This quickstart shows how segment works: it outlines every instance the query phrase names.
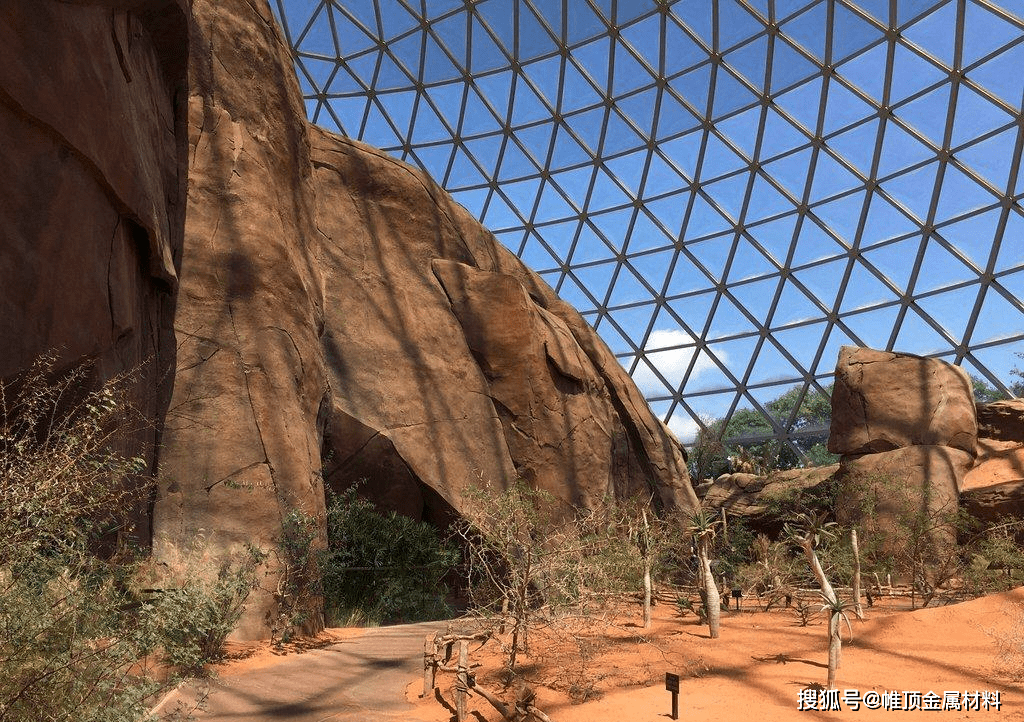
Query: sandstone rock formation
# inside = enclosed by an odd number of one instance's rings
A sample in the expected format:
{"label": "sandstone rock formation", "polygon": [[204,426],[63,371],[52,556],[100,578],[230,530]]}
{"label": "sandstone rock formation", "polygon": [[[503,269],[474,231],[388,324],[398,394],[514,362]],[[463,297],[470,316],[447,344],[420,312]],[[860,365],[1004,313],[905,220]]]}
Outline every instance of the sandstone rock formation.
{"label": "sandstone rock formation", "polygon": [[[586,505],[606,495],[655,494],[658,504],[696,508],[682,447],[653,415],[621,366],[584,320],[424,175],[372,149],[308,126],[287,47],[265,2],[195,0],[189,75],[189,195],[175,328],[180,346],[173,395],[166,422],[159,492],[154,511],[154,555],[172,564],[199,540],[215,556],[249,543],[273,550],[284,518],[297,509],[323,524],[324,480],[340,489],[365,478],[364,492],[384,506],[444,523],[460,509],[461,490],[479,478],[504,487],[519,477],[550,491],[567,505]],[[282,572],[272,564],[265,588],[250,601],[239,637],[263,636],[278,612],[272,591]]]}
{"label": "sandstone rock formation", "polygon": [[1023,443],[1023,422],[1025,422],[1025,400],[1019,398],[976,405],[979,438],[1007,442]]}
{"label": "sandstone rock formation", "polygon": [[835,373],[835,384],[832,396],[832,419],[828,448],[833,454],[848,455],[882,452],[914,445],[937,445],[957,448],[974,456],[976,435],[975,405],[969,377],[962,369],[938,360],[906,354],[843,346],[840,352]]}
{"label": "sandstone rock formation", "polygon": [[[0,215],[3,246],[0,261],[0,378],[8,379],[31,364],[40,354],[54,352],[61,368],[92,362],[97,384],[146,363],[131,390],[131,401],[148,417],[159,421],[167,400],[162,385],[174,364],[175,350],[172,321],[177,280],[175,260],[182,242],[187,141],[184,100],[188,24],[185,0],[81,0],[73,4],[51,0],[5,2],[0,9]],[[138,434],[129,454],[145,456],[153,469],[156,429]],[[135,514],[141,542],[148,542],[148,501]]]}
{"label": "sandstone rock formation", "polygon": [[1008,516],[1022,516],[1025,493],[1025,459],[1023,451],[1023,399],[1012,399],[976,405],[979,423],[975,465],[965,476],[960,503],[968,513],[985,524],[990,524]]}
{"label": "sandstone rock formation", "polygon": [[503,484],[518,477],[548,491],[568,505],[588,506],[606,496],[657,495],[663,505],[696,507],[680,447],[653,416],[620,365],[581,317],[422,173],[367,146],[314,128],[312,134],[318,210],[317,224],[324,237],[320,265],[327,277],[324,343],[333,393],[325,447],[328,457],[325,479],[338,488],[369,477],[368,492],[380,501],[416,517],[422,512],[439,522],[460,506],[460,490],[480,477]]}
{"label": "sandstone rock formation", "polygon": [[831,483],[840,465],[778,471],[765,476],[745,473],[722,474],[707,488],[701,501],[703,506],[709,509],[725,508],[730,515],[744,518],[752,530],[776,537],[786,521],[772,514],[772,503],[805,492],[813,492],[822,485]]}

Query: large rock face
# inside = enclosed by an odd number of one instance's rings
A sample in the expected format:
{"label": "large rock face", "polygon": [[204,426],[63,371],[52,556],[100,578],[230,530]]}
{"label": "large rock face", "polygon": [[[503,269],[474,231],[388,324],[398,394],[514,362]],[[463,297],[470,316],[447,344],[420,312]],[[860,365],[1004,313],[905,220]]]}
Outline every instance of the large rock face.
{"label": "large rock face", "polygon": [[328,483],[341,488],[368,477],[367,492],[381,501],[414,516],[423,513],[439,521],[460,505],[460,489],[481,478],[503,485],[518,477],[547,490],[568,505],[587,506],[605,496],[657,495],[663,505],[695,507],[681,448],[652,415],[620,365],[581,317],[423,174],[364,145],[312,129],[319,229],[325,236],[320,264],[326,276],[326,319],[324,339],[333,395],[326,442]]}
{"label": "large rock face", "polygon": [[[296,510],[323,521],[324,495],[319,475],[321,434],[329,393],[319,338],[322,321],[322,281],[314,260],[317,243],[308,135],[299,90],[283,40],[266,3],[195,1],[189,69],[189,188],[176,323],[179,348],[173,395],[165,427],[159,494],[154,511],[154,555],[173,565],[199,543],[216,556],[251,543],[271,551],[280,537],[282,520]],[[274,613],[275,570],[250,602],[239,636],[260,637]]]}
{"label": "large rock face", "polygon": [[831,453],[844,455],[882,452],[912,445],[939,445],[960,449],[974,455],[976,435],[975,404],[969,377],[962,369],[938,360],[918,356],[853,347],[842,347],[835,372],[835,384],[832,396],[832,419],[828,448]]}
{"label": "large rock face", "polygon": [[[149,419],[159,421],[166,405],[165,382],[175,358],[172,318],[177,276],[174,260],[181,249],[184,202],[186,136],[184,100],[188,18],[185,0],[82,0],[73,4],[51,0],[20,0],[0,5],[0,212],[0,378],[10,378],[43,353],[56,352],[59,368],[92,362],[97,384],[146,363],[131,390],[130,399]],[[145,456],[154,468],[157,427],[128,440],[128,454]],[[140,542],[149,543],[148,502],[143,500],[136,516]]]}
{"label": "large rock face", "polygon": [[[424,175],[374,150],[308,126],[287,47],[265,2],[195,0],[190,64],[188,204],[177,313],[178,365],[166,427],[158,497],[154,509],[154,554],[172,565],[198,543],[211,555],[223,555],[248,543],[274,550],[285,517],[297,509],[323,524],[325,479],[339,489],[365,478],[364,493],[391,509],[443,523],[459,512],[462,489],[480,479],[505,487],[519,477],[549,490],[566,505],[586,505],[606,495],[654,494],[661,506],[696,507],[682,448],[648,407],[613,355],[581,318]],[[272,564],[264,587],[250,602],[238,636],[259,638],[278,614],[272,590],[283,571]]]}

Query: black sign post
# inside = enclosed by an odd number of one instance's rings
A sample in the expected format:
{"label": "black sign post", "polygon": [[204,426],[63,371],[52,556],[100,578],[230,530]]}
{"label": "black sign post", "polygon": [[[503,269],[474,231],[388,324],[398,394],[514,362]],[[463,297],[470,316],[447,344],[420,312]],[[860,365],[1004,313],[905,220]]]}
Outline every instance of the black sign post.
{"label": "black sign post", "polygon": [[672,696],[672,709],[671,718],[677,721],[679,713],[678,707],[679,693],[679,684],[680,680],[679,675],[667,672],[665,675],[666,690],[671,692]]}

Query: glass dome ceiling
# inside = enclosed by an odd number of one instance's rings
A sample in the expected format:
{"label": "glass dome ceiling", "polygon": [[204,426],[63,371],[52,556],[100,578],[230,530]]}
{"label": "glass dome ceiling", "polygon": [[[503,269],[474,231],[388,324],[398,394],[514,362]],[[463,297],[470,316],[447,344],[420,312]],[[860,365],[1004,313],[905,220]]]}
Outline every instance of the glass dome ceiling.
{"label": "glass dome ceiling", "polygon": [[275,0],[313,123],[370,143],[424,169],[585,316],[628,369],[654,409],[688,443],[701,427],[746,408],[765,415],[767,435],[792,444],[822,435],[822,425],[806,425],[797,412],[766,405],[796,386],[792,401],[828,387],[840,345],[853,344],[935,356],[956,363],[1000,392],[1007,392],[1021,363],[1023,316],[1022,101],[1023,97],[1022,6],[1018,0],[561,0]]}

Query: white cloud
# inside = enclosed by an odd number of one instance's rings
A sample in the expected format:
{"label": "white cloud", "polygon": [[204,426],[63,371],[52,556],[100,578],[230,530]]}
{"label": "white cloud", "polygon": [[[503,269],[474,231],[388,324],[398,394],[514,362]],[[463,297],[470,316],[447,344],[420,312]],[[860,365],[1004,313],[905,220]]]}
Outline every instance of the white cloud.
{"label": "white cloud", "polygon": [[[680,383],[696,350],[693,337],[679,329],[655,329],[649,336],[644,348],[648,362],[657,369],[668,382],[675,387]],[[667,390],[649,366],[641,359],[632,375],[634,382],[645,396],[665,395]],[[696,361],[691,374],[692,380],[708,369],[714,368],[714,364],[708,356],[701,354]],[[648,351],[681,346],[685,348],[674,348],[661,351]],[[720,361],[727,364],[727,359],[720,353]]]}
{"label": "white cloud", "polygon": [[692,444],[696,437],[699,429],[699,424],[684,412],[673,414],[667,423],[668,427],[682,444]]}

